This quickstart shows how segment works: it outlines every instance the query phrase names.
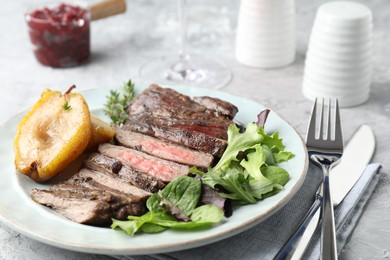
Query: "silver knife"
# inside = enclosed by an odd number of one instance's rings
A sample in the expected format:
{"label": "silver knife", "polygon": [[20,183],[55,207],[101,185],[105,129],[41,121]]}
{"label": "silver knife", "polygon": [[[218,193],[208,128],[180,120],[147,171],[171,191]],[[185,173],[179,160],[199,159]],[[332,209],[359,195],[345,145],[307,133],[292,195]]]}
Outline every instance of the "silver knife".
{"label": "silver knife", "polygon": [[[339,164],[332,169],[330,175],[330,181],[333,203],[336,207],[344,198],[355,184],[360,177],[367,165],[370,161],[375,149],[375,138],[373,132],[370,127],[366,125],[362,125],[353,135],[345,148],[342,159]],[[322,203],[322,198],[320,190],[317,194],[317,198],[309,211],[297,230],[286,243],[274,259],[301,259],[317,228],[320,221],[320,210]]]}
{"label": "silver knife", "polygon": [[370,127],[366,125],[362,125],[354,134],[346,146],[341,160],[339,164],[330,171],[330,187],[334,206],[337,206],[344,198],[357,181],[370,161],[375,149],[375,139],[374,134]]}

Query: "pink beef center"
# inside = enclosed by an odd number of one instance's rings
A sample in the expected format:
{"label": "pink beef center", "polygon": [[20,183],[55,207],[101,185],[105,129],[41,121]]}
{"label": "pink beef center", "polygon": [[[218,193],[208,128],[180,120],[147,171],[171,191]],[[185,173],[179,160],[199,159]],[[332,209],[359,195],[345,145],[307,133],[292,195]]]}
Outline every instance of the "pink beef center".
{"label": "pink beef center", "polygon": [[160,155],[169,155],[172,159],[181,160],[185,159],[187,161],[193,161],[193,162],[197,161],[197,159],[194,153],[189,152],[184,149],[181,149],[177,147],[167,146],[167,145],[151,141],[146,141],[145,147],[149,147],[151,151],[159,152],[157,153]]}
{"label": "pink beef center", "polygon": [[143,171],[147,171],[147,173],[155,177],[165,180],[172,180],[172,177],[176,176],[175,172],[179,172],[181,170],[177,169],[172,169],[174,168],[173,166],[169,166],[159,162],[155,161],[151,161],[140,155],[135,153],[121,152],[118,155],[120,158],[128,162],[130,166],[135,167]]}

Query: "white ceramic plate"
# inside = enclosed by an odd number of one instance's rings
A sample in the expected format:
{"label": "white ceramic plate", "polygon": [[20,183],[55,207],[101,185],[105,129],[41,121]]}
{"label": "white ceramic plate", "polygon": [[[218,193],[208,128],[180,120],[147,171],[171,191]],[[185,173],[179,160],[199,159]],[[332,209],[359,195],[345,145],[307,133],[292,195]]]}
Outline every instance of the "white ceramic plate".
{"label": "white ceramic plate", "polygon": [[[242,206],[235,210],[233,216],[225,220],[220,224],[208,230],[196,231],[178,231],[170,230],[157,234],[139,234],[133,237],[126,235],[120,231],[77,224],[59,215],[52,210],[36,203],[29,196],[30,191],[33,187],[42,188],[48,188],[44,185],[37,184],[25,176],[17,173],[14,167],[13,140],[17,125],[24,114],[19,114],[0,127],[0,160],[1,170],[0,193],[0,221],[17,231],[34,239],[50,245],[76,251],[105,254],[147,254],[167,252],[191,248],[200,246],[230,237],[254,226],[273,214],[287,202],[300,187],[306,174],[308,162],[306,148],[301,138],[292,126],[273,111],[269,115],[265,129],[269,132],[278,131],[283,139],[287,149],[295,154],[294,158],[282,165],[289,172],[291,179],[285,186],[284,190],[277,194],[253,205]],[[235,104],[239,109],[236,119],[245,124],[252,121],[256,121],[258,112],[265,108],[261,105],[249,100],[218,91],[187,87],[172,87],[180,92],[192,96],[200,96],[205,95],[217,97]],[[95,89],[83,93],[92,111],[98,115],[102,115],[101,109],[106,100],[110,89]],[[142,91],[144,87],[136,87],[136,94]]]}

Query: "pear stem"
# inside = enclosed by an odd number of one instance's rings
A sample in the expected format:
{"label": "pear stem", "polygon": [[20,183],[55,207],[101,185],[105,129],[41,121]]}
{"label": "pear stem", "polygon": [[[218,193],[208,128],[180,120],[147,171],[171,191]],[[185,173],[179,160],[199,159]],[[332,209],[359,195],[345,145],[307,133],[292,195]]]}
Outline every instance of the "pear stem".
{"label": "pear stem", "polygon": [[75,87],[76,89],[76,85],[72,84],[74,85],[70,86],[68,90],[64,93],[65,95],[70,93]]}

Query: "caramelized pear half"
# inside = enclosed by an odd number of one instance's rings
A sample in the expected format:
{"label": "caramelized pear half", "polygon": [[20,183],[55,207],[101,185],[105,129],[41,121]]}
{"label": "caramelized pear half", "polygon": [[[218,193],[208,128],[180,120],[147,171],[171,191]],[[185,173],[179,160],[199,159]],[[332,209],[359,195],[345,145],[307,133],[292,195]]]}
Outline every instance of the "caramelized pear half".
{"label": "caramelized pear half", "polygon": [[16,168],[20,173],[28,175],[32,179],[38,182],[45,182],[55,177],[83,152],[87,146],[91,138],[92,129],[91,124],[90,114],[87,103],[81,94],[68,92],[64,94],[58,91],[52,91],[47,89],[42,94],[40,99],[24,117],[18,125],[16,135],[14,141],[15,163]]}

